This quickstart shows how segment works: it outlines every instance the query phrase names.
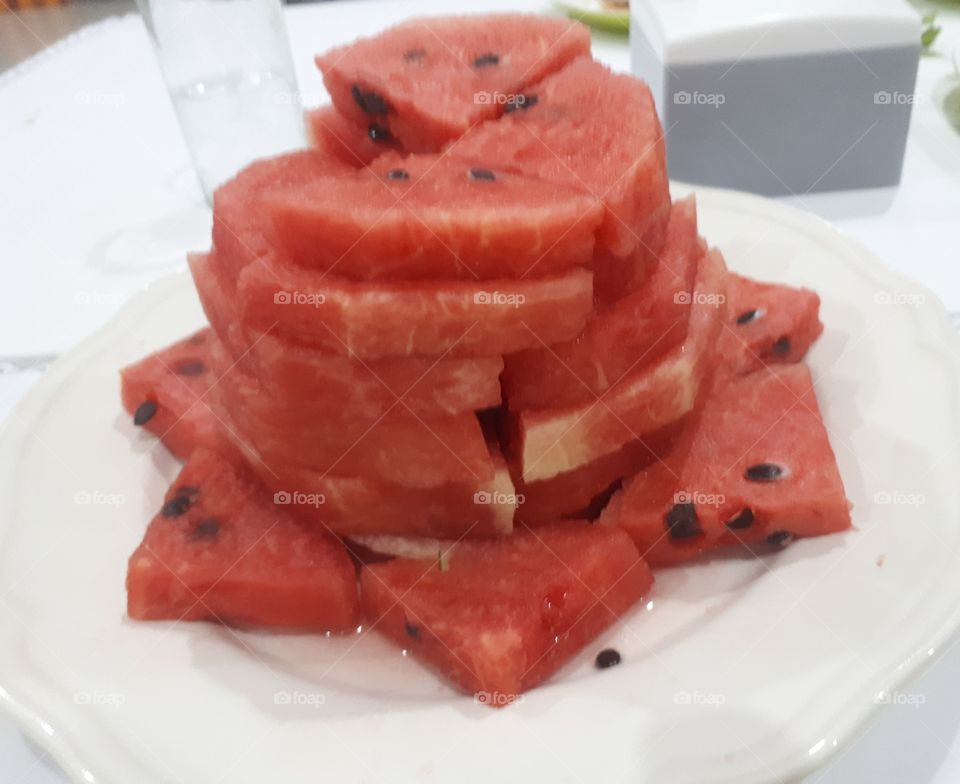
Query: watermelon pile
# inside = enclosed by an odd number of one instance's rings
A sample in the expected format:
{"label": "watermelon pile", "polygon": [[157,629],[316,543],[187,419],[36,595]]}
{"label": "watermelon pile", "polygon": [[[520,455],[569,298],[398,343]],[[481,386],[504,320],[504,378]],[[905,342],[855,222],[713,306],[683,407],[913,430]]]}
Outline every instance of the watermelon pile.
{"label": "watermelon pile", "polygon": [[[122,370],[122,402],[134,420],[186,462],[129,563],[127,586],[130,617],[345,632],[362,625],[381,633],[463,690],[496,707],[551,676],[650,591],[653,568],[685,563],[721,547],[784,547],[795,538],[841,531],[850,525],[849,508],[804,356],[822,331],[816,293],[748,279],[728,271],[723,256],[700,237],[694,198],[671,202],[660,126],[647,85],[592,61],[587,29],[566,19],[504,16],[415,20],[316,58],[334,103],[307,113],[312,148],[253,164],[215,192],[212,247],[188,260],[210,326]],[[605,650],[598,667],[620,660]]]}

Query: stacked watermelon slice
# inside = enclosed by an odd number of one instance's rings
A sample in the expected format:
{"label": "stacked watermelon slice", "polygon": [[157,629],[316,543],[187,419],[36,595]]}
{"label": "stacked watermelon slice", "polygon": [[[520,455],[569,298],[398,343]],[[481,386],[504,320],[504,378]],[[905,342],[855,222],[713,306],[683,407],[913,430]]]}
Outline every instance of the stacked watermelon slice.
{"label": "stacked watermelon slice", "polygon": [[848,506],[808,371],[800,362],[822,329],[816,293],[739,278],[699,236],[694,199],[670,203],[661,128],[647,86],[591,60],[587,29],[566,20],[516,16],[417,20],[317,58],[334,105],[308,113],[313,148],[250,165],[215,194],[213,248],[189,260],[210,327],[123,370],[123,401],[136,423],[157,435],[186,464],[129,564],[129,615],[141,619],[210,619],[233,624],[348,631],[362,624],[381,632],[468,692],[514,695],[546,679],[637,602],[653,584],[649,567],[685,562],[715,548],[765,542],[772,546],[849,527]]}

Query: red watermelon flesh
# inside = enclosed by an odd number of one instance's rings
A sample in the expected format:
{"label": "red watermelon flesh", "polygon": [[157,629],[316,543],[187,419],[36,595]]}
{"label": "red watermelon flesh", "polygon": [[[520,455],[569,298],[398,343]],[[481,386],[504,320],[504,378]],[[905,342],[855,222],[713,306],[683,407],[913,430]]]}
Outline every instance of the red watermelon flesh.
{"label": "red watermelon flesh", "polygon": [[365,475],[355,476],[323,474],[290,464],[276,461],[268,463],[246,442],[239,440],[232,428],[227,433],[236,448],[263,482],[283,502],[289,504],[291,513],[305,522],[347,536],[389,534],[459,539],[464,537],[483,538],[509,534],[512,530],[516,499],[509,471],[503,458],[494,452],[491,457],[496,472],[490,481],[463,483],[455,482],[432,488],[407,487]]}
{"label": "red watermelon flesh", "polygon": [[399,140],[410,152],[434,152],[480,121],[495,117],[507,109],[505,100],[574,59],[590,52],[590,33],[584,26],[564,19],[513,14],[478,17],[467,20],[462,17],[416,19],[394,27],[377,36],[331,50],[316,59],[336,108],[354,121],[366,127],[371,137]]}
{"label": "red watermelon flesh", "polygon": [[604,309],[642,288],[646,287],[659,265],[660,256],[664,249],[672,207],[669,200],[654,212],[647,227],[635,249],[625,257],[616,257],[608,251],[601,250],[596,252],[593,258],[595,303],[598,309]]}
{"label": "red watermelon flesh", "polygon": [[208,393],[217,380],[210,361],[211,344],[216,340],[210,329],[204,329],[121,370],[121,394],[124,407],[134,418],[134,423],[142,426],[160,438],[175,456],[186,459],[197,446],[214,447],[218,442],[218,425],[210,407],[212,403]]}
{"label": "red watermelon flesh", "polygon": [[803,364],[768,368],[739,378],[719,377],[697,419],[673,448],[626,483],[601,516],[601,521],[625,529],[654,566],[684,562],[716,548],[765,541],[782,546],[795,537],[818,536],[850,527],[849,505],[817,402],[809,370]]}
{"label": "red watermelon flesh", "polygon": [[395,141],[371,138],[366,128],[347,118],[339,112],[331,104],[306,111],[304,118],[311,146],[325,151],[349,165],[357,168],[367,165],[380,155],[390,151],[402,152],[402,148]]}
{"label": "red watermelon flesh", "polygon": [[819,317],[820,297],[812,290],[756,281],[732,273],[728,276],[727,293],[727,317],[719,340],[718,351],[725,358],[721,365],[726,373],[749,373],[771,364],[800,362],[823,331],[823,325]]}
{"label": "red watermelon flesh", "polygon": [[343,632],[357,627],[357,576],[345,547],[321,529],[301,524],[273,502],[266,490],[243,465],[214,451],[197,449],[167,493],[162,510],[152,520],[142,543],[130,558],[127,578],[128,614],[137,620],[212,620],[235,625],[291,628]]}
{"label": "red watermelon flesh", "polygon": [[597,249],[623,259],[638,246],[652,220],[669,201],[663,134],[648,85],[628,75],[613,74],[607,67],[582,57],[524,92],[528,99],[524,106],[497,120],[482,124],[448,146],[449,155],[480,165],[518,171],[563,186],[578,189],[604,202],[605,216],[597,238]]}
{"label": "red watermelon flesh", "polygon": [[712,250],[703,255],[695,280],[686,339],[654,364],[631,372],[599,397],[587,403],[561,408],[522,411],[518,414],[519,450],[524,482],[543,481],[591,462],[620,449],[623,445],[676,421],[693,410],[703,381],[714,365],[713,351],[724,315],[725,264],[719,252]]}
{"label": "red watermelon flesh", "polygon": [[494,468],[479,421],[473,412],[425,418],[395,401],[383,414],[370,416],[364,408],[364,402],[347,397],[333,410],[326,404],[318,406],[308,403],[289,405],[266,394],[257,379],[234,367],[219,382],[213,393],[217,411],[229,416],[238,436],[251,444],[267,464],[290,463],[321,473],[332,473],[343,476],[368,476],[409,486],[427,488],[451,482],[483,482],[493,478]]}
{"label": "red watermelon flesh", "polygon": [[580,521],[568,521],[488,542],[461,542],[445,553],[443,559],[400,559],[364,566],[361,571],[361,601],[367,623],[462,690],[495,707],[503,706],[505,698],[525,692],[551,676],[607,627],[616,621],[650,589],[653,577],[626,534],[613,528],[599,528]]}
{"label": "red watermelon flesh", "polygon": [[313,180],[304,186],[278,190],[257,206],[271,214],[283,254],[299,266],[356,280],[466,280],[537,277],[591,264],[595,232],[603,214],[596,199],[579,191],[501,169],[495,163],[476,167],[445,155],[380,158],[368,168],[348,175]]}
{"label": "red watermelon flesh", "polygon": [[690,296],[698,261],[706,249],[698,238],[695,201],[691,198],[674,205],[663,250],[656,270],[646,286],[590,317],[582,333],[572,341],[506,356],[503,380],[504,396],[513,411],[575,405],[593,401],[632,371],[651,364],[682,342],[689,322]]}
{"label": "red watermelon flesh", "polygon": [[441,359],[414,357],[390,358],[363,361],[286,342],[265,334],[251,348],[250,357],[268,397],[294,405],[307,404],[333,411],[344,404],[369,416],[378,416],[397,403],[424,417],[462,413],[497,406],[501,401],[499,377],[504,365],[501,357],[455,358]]}
{"label": "red watermelon flesh", "polygon": [[472,356],[498,356],[523,349],[567,340],[579,333],[592,309],[592,278],[590,272],[580,268],[550,277],[525,280],[361,283],[341,280],[318,272],[293,268],[269,256],[243,270],[238,288],[241,317],[253,332],[269,331],[282,339],[355,356],[365,360],[388,357],[429,356],[457,357]]}

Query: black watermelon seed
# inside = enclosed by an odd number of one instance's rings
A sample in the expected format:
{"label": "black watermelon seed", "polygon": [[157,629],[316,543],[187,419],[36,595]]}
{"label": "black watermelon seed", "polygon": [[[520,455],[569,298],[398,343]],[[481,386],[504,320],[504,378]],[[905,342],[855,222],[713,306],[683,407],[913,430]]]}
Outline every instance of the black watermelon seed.
{"label": "black watermelon seed", "polygon": [[386,177],[391,180],[409,180],[409,174],[406,170],[397,168],[399,169],[393,169],[387,172]]}
{"label": "black watermelon seed", "polygon": [[736,322],[737,325],[744,325],[757,319],[762,315],[762,311],[758,309],[752,309],[743,312],[737,317]]}
{"label": "black watermelon seed", "polygon": [[184,496],[192,499],[199,494],[199,490],[198,486],[188,485],[178,487],[175,494],[178,496]]}
{"label": "black watermelon seed", "polygon": [[759,482],[771,482],[776,481],[782,477],[784,473],[784,469],[780,466],[772,463],[760,463],[748,467],[744,473],[744,478],[750,481]]}
{"label": "black watermelon seed", "polygon": [[621,655],[616,649],[605,649],[596,655],[595,665],[599,669],[606,669],[617,665],[621,663]]}
{"label": "black watermelon seed", "polygon": [[504,113],[511,113],[518,110],[527,110],[538,104],[538,96],[530,94],[521,94],[512,97],[508,100],[504,109]]}
{"label": "black watermelon seed", "polygon": [[413,639],[418,640],[420,639],[421,633],[420,627],[413,624],[408,621],[405,621],[404,628],[407,635]]}
{"label": "black watermelon seed", "polygon": [[496,175],[491,170],[480,168],[470,168],[469,173],[471,179],[481,181],[496,181]]}
{"label": "black watermelon seed", "polygon": [[473,65],[476,68],[485,68],[491,66],[498,65],[500,61],[499,55],[492,53],[486,53],[479,56],[474,60]]}
{"label": "black watermelon seed", "polygon": [[389,110],[389,106],[384,97],[373,91],[364,91],[356,84],[351,87],[351,93],[354,100],[361,110],[368,114],[386,114]]}
{"label": "black watermelon seed", "polygon": [[754,522],[754,514],[750,508],[746,508],[726,522],[726,527],[733,530],[743,530],[751,527]]}
{"label": "black watermelon seed", "polygon": [[368,130],[368,135],[371,140],[375,142],[392,142],[394,137],[393,136],[389,129],[383,126],[374,123],[369,125]]}
{"label": "black watermelon seed", "polygon": [[179,363],[176,368],[176,372],[180,375],[189,376],[196,376],[200,375],[206,371],[206,366],[202,361],[196,360],[189,360]]}
{"label": "black watermelon seed", "polygon": [[163,505],[161,512],[164,517],[171,518],[179,517],[186,513],[192,504],[192,498],[182,495],[177,495]]}
{"label": "black watermelon seed", "polygon": [[772,545],[783,547],[790,543],[794,539],[794,535],[788,531],[778,531],[770,534],[767,538],[767,542]]}
{"label": "black watermelon seed", "polygon": [[699,535],[701,531],[694,504],[690,502],[676,503],[665,516],[666,527],[672,539],[688,539]]}
{"label": "black watermelon seed", "polygon": [[772,346],[772,352],[778,356],[786,356],[791,351],[791,343],[788,336],[781,336]]}
{"label": "black watermelon seed", "polygon": [[219,521],[214,518],[207,518],[196,525],[191,534],[191,539],[195,541],[212,539],[216,538],[219,533],[220,527]]}
{"label": "black watermelon seed", "polygon": [[133,417],[133,421],[136,426],[141,426],[147,423],[155,414],[158,407],[156,403],[148,400],[140,404],[137,408]]}
{"label": "black watermelon seed", "polygon": [[409,50],[403,54],[403,59],[409,62],[414,62],[422,60],[426,55],[426,50],[421,48]]}

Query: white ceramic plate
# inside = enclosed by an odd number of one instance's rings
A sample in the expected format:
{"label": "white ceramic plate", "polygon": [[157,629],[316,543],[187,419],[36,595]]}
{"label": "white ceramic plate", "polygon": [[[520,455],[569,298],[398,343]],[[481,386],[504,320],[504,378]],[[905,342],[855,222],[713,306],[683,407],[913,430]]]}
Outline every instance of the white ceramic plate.
{"label": "white ceramic plate", "polygon": [[[806,215],[754,197],[701,189],[702,228],[738,271],[818,289],[828,330],[809,358],[854,512],[856,531],[801,543],[762,559],[739,555],[660,573],[649,604],[639,607],[548,684],[503,711],[493,711],[457,694],[372,634],[343,639],[235,632],[205,624],[133,624],[124,618],[124,565],[177,468],[171,457],[131,425],[119,405],[117,368],[199,326],[202,317],[187,276],[167,279],[137,298],[109,327],[55,364],[15,412],[0,441],[0,701],[78,782],[113,784],[300,782],[596,781],[656,784],[787,781],[803,775],[852,738],[879,702],[909,699],[897,690],[934,656],[957,626],[960,607],[960,500],[955,489],[960,470],[960,358],[956,338],[932,294],[893,274],[829,226]],[[623,652],[623,665],[600,673],[590,665],[597,650],[610,644]]]}

